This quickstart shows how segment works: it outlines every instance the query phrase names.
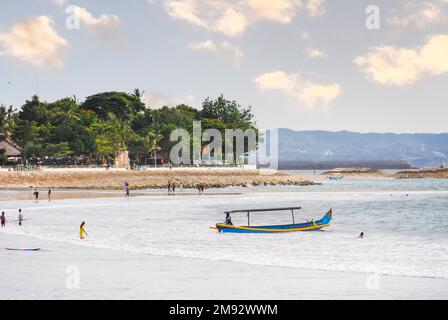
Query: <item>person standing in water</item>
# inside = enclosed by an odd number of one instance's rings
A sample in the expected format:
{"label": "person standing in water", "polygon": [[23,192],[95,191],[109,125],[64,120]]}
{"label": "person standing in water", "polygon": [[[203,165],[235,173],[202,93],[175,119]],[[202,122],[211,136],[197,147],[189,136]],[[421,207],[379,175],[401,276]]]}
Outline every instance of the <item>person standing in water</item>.
{"label": "person standing in water", "polygon": [[5,227],[6,225],[7,219],[6,221],[5,212],[2,212],[1,216],[0,217],[1,227]]}
{"label": "person standing in water", "polygon": [[22,223],[24,219],[23,220],[22,209],[19,209],[19,213],[18,218],[19,226],[22,226]]}
{"label": "person standing in water", "polygon": [[125,181],[125,188],[126,196],[129,196],[129,185],[128,181]]}
{"label": "person standing in water", "polygon": [[85,230],[85,222],[83,221],[80,226],[80,239],[83,240],[86,234],[87,235],[88,235]]}
{"label": "person standing in water", "polygon": [[39,191],[36,187],[33,193],[34,197],[35,195],[35,200],[38,201],[39,195]]}

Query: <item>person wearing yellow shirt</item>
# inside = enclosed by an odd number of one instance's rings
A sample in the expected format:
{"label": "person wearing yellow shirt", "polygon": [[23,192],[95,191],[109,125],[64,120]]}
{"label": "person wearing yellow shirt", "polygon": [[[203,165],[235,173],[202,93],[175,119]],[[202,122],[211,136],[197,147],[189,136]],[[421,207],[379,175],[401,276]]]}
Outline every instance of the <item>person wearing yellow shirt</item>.
{"label": "person wearing yellow shirt", "polygon": [[87,235],[88,235],[85,230],[85,222],[83,221],[80,226],[80,239],[83,240],[86,234]]}

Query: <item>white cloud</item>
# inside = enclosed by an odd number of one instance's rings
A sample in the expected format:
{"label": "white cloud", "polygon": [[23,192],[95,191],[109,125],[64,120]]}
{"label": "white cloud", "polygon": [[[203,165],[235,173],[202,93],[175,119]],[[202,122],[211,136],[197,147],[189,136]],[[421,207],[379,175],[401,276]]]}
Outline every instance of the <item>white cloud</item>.
{"label": "white cloud", "polygon": [[306,4],[306,9],[309,15],[309,16],[314,17],[323,16],[325,13],[325,0],[308,0]]}
{"label": "white cloud", "polygon": [[316,59],[323,58],[325,57],[325,53],[321,51],[321,50],[317,48],[307,47],[306,49],[306,53],[308,57],[308,58],[312,59]]}
{"label": "white cloud", "polygon": [[[239,36],[251,25],[259,21],[265,20],[285,24],[291,22],[294,18],[302,9],[311,16],[315,16],[322,15],[324,11],[324,4],[323,0],[220,0],[210,0],[206,1],[194,0],[163,0],[163,7],[170,17],[176,20],[182,20],[196,26],[231,37]],[[305,8],[302,4],[302,1],[307,1]]]}
{"label": "white cloud", "polygon": [[402,86],[414,83],[427,75],[439,75],[444,73],[448,73],[448,35],[432,35],[423,46],[416,48],[400,48],[389,46],[374,47],[370,49],[370,52],[364,55],[356,57],[354,62],[367,76],[372,81],[380,84],[387,85]]}
{"label": "white cloud", "polygon": [[61,6],[65,4],[66,2],[66,0],[51,0],[51,2],[59,6]]}
{"label": "white cloud", "polygon": [[241,61],[243,54],[241,50],[238,47],[227,41],[224,41],[221,45],[221,49],[224,54],[233,61],[234,64],[238,65]]}
{"label": "white cloud", "polygon": [[245,29],[247,25],[247,21],[245,15],[242,13],[238,12],[232,8],[227,8],[221,18],[219,18],[213,28],[216,31],[224,34],[228,36],[237,36],[241,34]]}
{"label": "white cloud", "polygon": [[205,51],[209,51],[218,53],[222,54],[228,58],[236,65],[240,63],[243,56],[242,51],[235,45],[227,41],[223,41],[222,43],[218,45],[211,40],[207,40],[202,42],[194,42],[189,45],[190,49],[195,50]]}
{"label": "white cloud", "polygon": [[174,107],[181,104],[192,105],[195,99],[193,95],[187,95],[183,97],[168,97],[160,93],[150,93],[152,92],[147,93],[145,92],[143,96],[143,100],[148,107],[155,108],[160,108],[164,106],[170,107]]}
{"label": "white cloud", "polygon": [[194,50],[203,50],[216,52],[218,48],[217,47],[214,42],[210,40],[205,40],[207,41],[199,42],[195,42],[190,44],[189,47]]}
{"label": "white cloud", "polygon": [[167,0],[164,5],[165,11],[174,19],[178,19],[183,20],[195,25],[205,27],[207,26],[207,22],[202,19],[198,16],[198,11],[197,4],[195,0]]}
{"label": "white cloud", "polygon": [[248,2],[250,7],[255,14],[259,19],[263,19],[277,22],[285,24],[286,23],[290,23],[296,15],[298,11],[301,6],[301,0],[274,0],[276,1],[268,0],[249,0]]}
{"label": "white cloud", "polygon": [[0,33],[0,43],[4,48],[5,54],[36,66],[43,67],[62,68],[64,63],[64,57],[66,49],[68,45],[67,41],[59,35],[53,27],[52,21],[46,16],[39,16],[39,17],[15,23],[9,32],[4,33]]}
{"label": "white cloud", "polygon": [[87,9],[74,5],[72,5],[67,8],[67,12],[69,12],[77,16],[82,23],[89,27],[94,28],[98,28],[110,30],[114,30],[118,28],[121,22],[119,17],[115,15],[103,14],[99,15],[98,17],[94,17]]}
{"label": "white cloud", "polygon": [[327,105],[340,94],[341,89],[340,85],[335,83],[327,85],[315,83],[311,81],[303,79],[297,74],[288,74],[282,71],[274,71],[274,72],[262,74],[254,79],[255,82],[260,92],[273,91],[279,91],[288,97],[299,103],[302,106],[312,108],[319,104],[323,105]]}
{"label": "white cloud", "polygon": [[405,7],[399,11],[404,13],[403,14],[391,16],[392,17],[387,18],[387,22],[391,25],[404,28],[411,27],[424,28],[431,24],[442,23],[447,21],[447,16],[442,7],[443,4],[437,1],[420,1],[418,2],[412,2],[406,3]]}

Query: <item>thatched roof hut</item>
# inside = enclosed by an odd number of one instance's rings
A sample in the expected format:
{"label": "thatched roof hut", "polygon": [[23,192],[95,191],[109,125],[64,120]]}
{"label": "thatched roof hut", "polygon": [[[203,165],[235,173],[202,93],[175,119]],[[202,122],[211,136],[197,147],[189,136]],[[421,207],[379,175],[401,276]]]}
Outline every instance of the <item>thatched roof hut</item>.
{"label": "thatched roof hut", "polygon": [[4,134],[0,134],[0,149],[4,149],[6,151],[6,155],[8,158],[13,157],[17,158],[21,157],[22,151],[22,149],[7,138]]}

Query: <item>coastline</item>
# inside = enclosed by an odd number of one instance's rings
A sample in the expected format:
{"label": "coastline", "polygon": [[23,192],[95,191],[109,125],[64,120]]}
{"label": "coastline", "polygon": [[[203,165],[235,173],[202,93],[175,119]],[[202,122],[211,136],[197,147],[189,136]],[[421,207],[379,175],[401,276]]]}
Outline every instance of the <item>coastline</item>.
{"label": "coastline", "polygon": [[447,179],[448,177],[448,168],[442,167],[440,168],[433,168],[413,169],[405,170],[397,172],[394,176],[395,178],[400,179],[419,179],[426,178],[443,179]]}
{"label": "coastline", "polygon": [[129,182],[131,190],[152,189],[158,189],[167,188],[168,183],[174,183],[179,187],[181,183],[184,188],[195,188],[199,183],[207,188],[220,188],[232,186],[244,187],[250,185],[256,186],[261,185],[312,185],[317,184],[303,177],[270,170],[244,169],[202,168],[193,168],[189,169],[179,168],[172,169],[164,168],[154,169],[138,171],[114,170],[74,170],[54,169],[30,172],[0,171],[0,188],[26,188],[35,187],[42,188],[77,189],[116,190],[123,190],[124,180]]}
{"label": "coastline", "polygon": [[[448,279],[407,277],[380,275],[377,279],[374,274],[355,272],[342,272],[271,266],[260,266],[234,262],[164,256],[89,247],[88,243],[76,245],[2,233],[0,240],[0,263],[8,263],[9,267],[3,270],[2,287],[5,292],[4,299],[182,299],[227,299],[248,300],[283,299],[287,300],[298,299],[448,299]],[[66,283],[70,272],[74,267],[79,271],[79,289],[68,289]],[[42,251],[32,252],[7,251],[3,249],[7,246],[26,247],[40,247]],[[38,277],[35,270],[40,270]],[[182,272],[178,271],[182,265]]]}
{"label": "coastline", "polygon": [[[53,188],[51,196],[49,200],[45,189],[43,189],[38,201],[68,200],[71,199],[90,199],[113,198],[123,198],[125,195],[123,190],[93,189],[63,188]],[[35,202],[34,196],[32,193],[34,189],[30,188],[4,188],[0,187],[0,201],[12,201],[27,200]],[[128,197],[155,196],[163,196],[167,195],[167,191],[163,189],[144,189],[140,190],[133,190]],[[228,195],[236,195],[241,194],[241,191],[234,190],[212,189],[204,193],[203,196]],[[190,189],[186,188],[181,191],[176,192],[176,196],[194,196],[198,194],[197,189]]]}

